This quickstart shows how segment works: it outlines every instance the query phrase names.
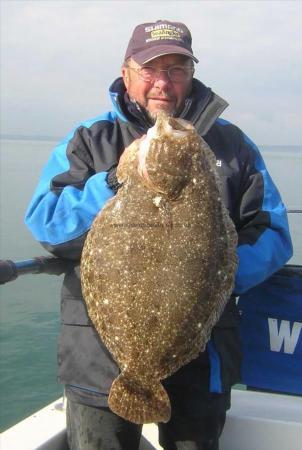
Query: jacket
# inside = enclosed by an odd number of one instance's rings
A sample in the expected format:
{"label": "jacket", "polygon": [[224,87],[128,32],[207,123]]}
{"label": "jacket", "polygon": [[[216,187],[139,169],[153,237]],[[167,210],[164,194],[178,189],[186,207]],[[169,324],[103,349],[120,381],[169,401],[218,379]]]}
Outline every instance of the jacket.
{"label": "jacket", "polygon": [[[121,77],[111,85],[110,92],[114,110],[78,125],[54,150],[42,173],[40,180],[26,214],[25,222],[36,239],[49,251],[55,255],[73,260],[75,264],[66,271],[62,290],[61,311],[61,330],[58,355],[59,381],[67,386],[67,394],[76,401],[97,406],[107,405],[107,397],[112,382],[120,371],[90,322],[82,296],[80,283],[79,262],[85,237],[97,213],[114,194],[114,186],[108,181],[125,147],[144,134],[151,125],[147,117],[129,100]],[[292,247],[285,207],[256,146],[240,129],[219,116],[227,103],[199,81],[194,78],[192,93],[186,101],[180,117],[190,120],[209,145],[216,156],[217,170],[221,177],[223,188],[223,199],[238,233],[238,252],[239,263],[235,281],[234,296],[230,299],[220,320],[213,330],[211,339],[207,346],[207,351],[194,361],[167,380],[173,384],[191,383],[195,376],[197,382],[203,382],[207,391],[218,393],[227,392],[233,384],[240,380],[240,366],[241,354],[238,330],[238,315],[234,297],[258,284],[283,266],[292,255]]]}

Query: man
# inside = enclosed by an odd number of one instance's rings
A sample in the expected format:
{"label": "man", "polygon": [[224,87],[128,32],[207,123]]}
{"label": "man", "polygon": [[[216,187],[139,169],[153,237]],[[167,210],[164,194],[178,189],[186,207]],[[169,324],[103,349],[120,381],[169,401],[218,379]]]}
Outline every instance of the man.
{"label": "man", "polygon": [[[122,78],[118,78],[109,88],[114,110],[80,125],[55,150],[44,171],[26,216],[26,222],[37,240],[53,254],[74,260],[76,265],[66,273],[62,291],[62,325],[59,349],[59,381],[64,383],[68,399],[67,426],[71,450],[121,449],[136,450],[139,444],[141,427],[125,421],[112,413],[107,406],[108,393],[112,382],[118,373],[118,368],[90,323],[82,297],[79,274],[79,261],[86,234],[95,216],[118,188],[115,171],[120,155],[131,142],[145,134],[160,111],[191,121],[212,149],[217,159],[217,169],[223,182],[223,198],[237,229],[239,241],[238,248],[239,263],[234,294],[238,294],[257,284],[284,265],[292,253],[285,208],[256,147],[237,127],[218,117],[228,104],[199,81],[193,78],[194,64],[198,62],[192,51],[190,32],[184,24],[165,21],[137,25],[128,46],[122,70]],[[238,318],[235,302],[231,297],[218,324],[214,329],[206,351],[189,364],[164,381],[172,406],[172,419],[166,424],[159,424],[159,440],[164,449],[217,450],[219,437],[223,428],[226,412],[230,405],[230,387],[240,380],[240,345],[237,326]]]}

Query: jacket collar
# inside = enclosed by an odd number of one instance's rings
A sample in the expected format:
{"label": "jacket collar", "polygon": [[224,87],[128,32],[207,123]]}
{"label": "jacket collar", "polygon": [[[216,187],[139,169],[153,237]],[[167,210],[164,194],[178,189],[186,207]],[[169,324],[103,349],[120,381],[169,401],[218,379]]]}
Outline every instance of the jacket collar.
{"label": "jacket collar", "polygon": [[[201,136],[204,136],[219,116],[228,105],[226,101],[213,92],[209,87],[207,87],[197,79],[193,79],[193,85],[191,94],[185,101],[184,108],[179,117],[189,121],[195,126]],[[141,128],[148,129],[153,125],[142,109],[130,100],[126,91],[122,78],[117,78],[112,84],[109,90],[110,96],[117,116],[123,121],[133,123]]]}

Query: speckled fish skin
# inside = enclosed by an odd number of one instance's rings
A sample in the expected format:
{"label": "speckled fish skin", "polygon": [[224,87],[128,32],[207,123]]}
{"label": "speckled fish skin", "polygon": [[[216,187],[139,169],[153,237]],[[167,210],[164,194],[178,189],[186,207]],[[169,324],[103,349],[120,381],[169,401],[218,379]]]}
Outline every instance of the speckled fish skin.
{"label": "speckled fish skin", "polygon": [[166,392],[160,382],[196,357],[204,350],[212,329],[219,318],[232,292],[237,263],[236,253],[237,233],[221,198],[220,180],[216,170],[216,161],[209,147],[188,122],[160,114],[145,138],[134,142],[122,155],[117,172],[118,180],[124,184],[114,198],[109,201],[96,218],[88,235],[83,250],[81,265],[82,288],[89,315],[98,333],[120,367],[121,373],[113,383],[109,396],[109,407],[117,414],[135,423],[166,422],[170,417],[170,403]]}

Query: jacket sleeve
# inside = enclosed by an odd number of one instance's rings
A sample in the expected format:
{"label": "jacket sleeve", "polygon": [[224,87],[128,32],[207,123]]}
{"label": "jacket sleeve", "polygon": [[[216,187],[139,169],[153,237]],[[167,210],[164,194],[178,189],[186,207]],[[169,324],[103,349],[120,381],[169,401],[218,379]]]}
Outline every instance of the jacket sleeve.
{"label": "jacket sleeve", "polygon": [[91,226],[92,222],[99,211],[114,194],[113,190],[106,183],[107,172],[95,172],[92,156],[89,147],[89,139],[83,139],[81,126],[77,130],[55,148],[43,171],[36,190],[26,213],[25,222],[35,238],[49,251],[57,256],[78,260],[80,257],[83,245],[87,232]]}
{"label": "jacket sleeve", "polygon": [[285,206],[276,187],[271,178],[259,151],[253,142],[242,133],[241,154],[243,163],[242,172],[241,191],[239,195],[240,200],[237,209],[237,215],[238,247],[237,252],[239,260],[238,270],[236,275],[234,292],[238,295],[258,284],[282,267],[290,258],[293,252]]}

